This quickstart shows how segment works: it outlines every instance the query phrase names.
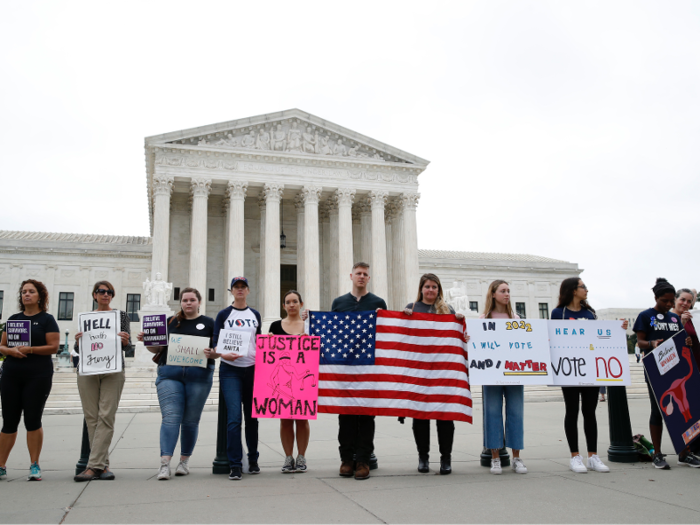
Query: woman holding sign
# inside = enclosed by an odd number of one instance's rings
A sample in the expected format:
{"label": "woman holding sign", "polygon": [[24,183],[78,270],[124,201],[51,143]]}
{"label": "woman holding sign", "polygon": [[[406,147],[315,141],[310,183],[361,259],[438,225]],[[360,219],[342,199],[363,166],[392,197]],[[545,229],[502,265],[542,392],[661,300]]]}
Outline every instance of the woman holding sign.
{"label": "woman holding sign", "polygon": [[[639,348],[646,354],[652,351],[662,343],[683,329],[682,316],[670,312],[671,308],[675,306],[676,294],[675,288],[664,278],[657,278],[655,285],[652,289],[655,297],[655,306],[644,311],[639,314],[633,328],[637,335]],[[653,463],[656,468],[666,470],[671,469],[661,452],[661,445],[663,430],[663,417],[651,387],[645,374],[651,405],[651,411],[649,423],[651,437],[655,452],[653,459]],[[678,458],[678,464],[700,468],[700,460],[686,449]],[[688,336],[686,343],[691,346],[692,342]]]}
{"label": "woman holding sign", "polygon": [[[160,433],[160,447],[161,463],[157,480],[169,480],[171,476],[170,463],[179,438],[181,438],[181,454],[175,475],[184,476],[190,473],[188,463],[197,441],[201,414],[212,387],[215,364],[212,354],[212,339],[214,331],[214,319],[198,314],[202,298],[200,292],[194,288],[189,287],[182,290],[180,296],[181,309],[176,315],[167,319],[168,338],[169,344],[165,346],[152,346],[146,347],[158,356],[158,374],[156,385],[162,418]],[[203,355],[208,359],[186,360],[174,359],[182,346],[179,340],[188,340],[187,349],[192,353],[197,345],[203,347]],[[144,333],[139,332],[138,341],[143,341]]]}
{"label": "woman holding sign", "polygon": [[[462,314],[456,314],[453,308],[444,301],[443,290],[439,278],[430,272],[422,276],[419,283],[418,294],[415,302],[407,305],[404,310],[405,315],[411,315],[415,312],[419,313],[442,314],[454,314],[459,321],[465,318]],[[440,465],[440,475],[446,475],[451,474],[451,455],[455,428],[454,421],[436,420],[439,448],[441,456]],[[422,473],[429,473],[430,429],[430,420],[413,418],[412,428],[419,456],[418,471]],[[468,335],[465,340],[468,341]]]}
{"label": "woman holding sign", "polygon": [[[48,291],[42,282],[30,279],[21,284],[19,292],[19,313],[10,316],[0,342],[0,351],[5,357],[0,383],[3,425],[0,434],[0,479],[6,478],[6,463],[17,437],[17,430],[23,413],[27,436],[27,444],[31,462],[29,480],[40,481],[42,477],[39,460],[43,442],[42,418],[44,407],[52,386],[53,366],[51,355],[58,352],[60,335],[58,326],[53,316],[47,313],[48,305]],[[13,327],[12,341],[8,341],[8,332],[12,323]]]}
{"label": "woman holding sign", "polygon": [[[577,473],[584,473],[590,470],[601,472],[609,472],[609,468],[604,464],[597,454],[597,423],[595,411],[597,407],[599,387],[594,386],[563,386],[562,390],[565,403],[565,409],[564,428],[571,454],[570,463],[570,470]],[[588,290],[582,280],[577,277],[572,277],[562,281],[559,295],[558,306],[552,311],[551,320],[597,320],[597,316],[594,310],[587,301]],[[586,439],[588,454],[587,464],[585,466],[578,447],[578,423],[579,399],[584,422],[584,431]],[[624,320],[621,327],[626,330],[628,326],[628,321]]]}
{"label": "woman holding sign", "polygon": [[[285,460],[281,470],[282,473],[303,473],[307,471],[307,465],[305,456],[310,437],[310,426],[308,420],[300,419],[280,419],[280,436],[285,455]],[[283,307],[288,315],[284,319],[273,322],[268,330],[271,335],[305,335],[305,322],[301,319],[300,314],[303,304],[301,296],[296,290],[289,290],[283,298]],[[295,436],[294,426],[296,421],[296,438],[298,453],[296,461],[293,456],[293,451]]]}
{"label": "woman holding sign", "polygon": [[[121,372],[89,375],[78,374],[77,382],[89,438],[91,450],[86,470],[73,477],[77,483],[95,479],[104,480],[115,480],[115,474],[109,470],[109,450],[113,436],[115,420],[125,381],[125,374],[122,355],[122,363]],[[115,294],[115,288],[107,281],[100,281],[94,284],[92,295],[97,305],[97,312],[111,311],[111,302]],[[121,340],[123,351],[130,343],[130,320],[126,311],[120,311],[120,330],[117,335]],[[83,331],[76,333],[74,351],[80,352],[80,341],[84,335]]]}
{"label": "woman holding sign", "polygon": [[[513,459],[511,466],[514,472],[521,474],[527,473],[527,469],[520,457],[520,452],[524,447],[524,387],[520,385],[483,385],[484,422],[484,446],[492,451],[491,468],[491,474],[501,474],[502,470],[499,452],[504,443],[503,401],[505,399],[506,408],[505,431],[505,446],[512,449]],[[479,318],[486,319],[519,319],[518,315],[514,312],[511,305],[509,284],[502,280],[496,280],[490,284],[485,301],[485,312]]]}
{"label": "woman holding sign", "polygon": [[[261,315],[247,305],[247,296],[251,292],[246,277],[233,277],[231,284],[231,292],[234,298],[233,304],[219,312],[216,319],[214,337],[216,352],[211,355],[222,359],[219,371],[220,387],[226,402],[228,419],[227,424],[227,451],[230,467],[229,480],[242,480],[242,460],[241,423],[245,417],[245,435],[248,452],[249,474],[260,474],[258,462],[258,419],[252,417],[253,389],[255,369],[256,335],[261,334]],[[222,331],[226,331],[233,342],[239,342],[228,350],[218,343]]]}

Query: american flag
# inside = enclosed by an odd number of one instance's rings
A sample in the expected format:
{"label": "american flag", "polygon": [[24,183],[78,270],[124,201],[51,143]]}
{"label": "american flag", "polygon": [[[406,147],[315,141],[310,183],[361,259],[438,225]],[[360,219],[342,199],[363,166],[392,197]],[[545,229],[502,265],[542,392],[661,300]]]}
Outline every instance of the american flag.
{"label": "american flag", "polygon": [[399,312],[382,310],[357,312],[310,312],[310,334],[321,337],[318,410],[325,413],[394,416],[472,422],[472,403],[468,375],[466,346],[463,341],[465,320],[458,321],[454,315],[415,314],[408,316]]}

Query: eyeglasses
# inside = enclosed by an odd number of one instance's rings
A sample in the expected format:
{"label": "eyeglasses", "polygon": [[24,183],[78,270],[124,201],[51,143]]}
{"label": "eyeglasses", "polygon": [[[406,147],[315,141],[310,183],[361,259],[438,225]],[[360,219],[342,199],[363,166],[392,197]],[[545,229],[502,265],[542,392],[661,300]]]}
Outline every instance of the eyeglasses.
{"label": "eyeglasses", "polygon": [[588,291],[588,289],[586,285],[579,285],[578,288],[581,288],[587,291]]}
{"label": "eyeglasses", "polygon": [[99,289],[94,292],[100,295],[102,295],[106,294],[113,297],[114,295],[114,291],[106,289]]}

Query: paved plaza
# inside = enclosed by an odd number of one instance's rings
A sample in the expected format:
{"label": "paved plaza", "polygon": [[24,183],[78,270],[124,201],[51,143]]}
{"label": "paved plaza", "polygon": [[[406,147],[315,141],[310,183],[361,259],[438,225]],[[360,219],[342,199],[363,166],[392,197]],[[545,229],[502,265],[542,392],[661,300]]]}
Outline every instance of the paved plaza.
{"label": "paved plaza", "polygon": [[[480,402],[475,403],[474,425],[457,423],[452,476],[435,475],[439,459],[434,425],[431,474],[417,473],[417,457],[409,420],[403,426],[394,418],[378,418],[375,444],[380,466],[367,481],[338,478],[337,416],[323,415],[312,424],[311,442],[308,451],[309,473],[284,475],[279,472],[283,458],[277,421],[262,420],[260,431],[260,476],[245,475],[242,481],[228,481],[227,476],[211,474],[216,438],[216,412],[204,412],[190,476],[157,482],[160,414],[156,413],[118,413],[111,461],[118,480],[77,483],[71,481],[79,454],[82,417],[78,415],[51,415],[44,418],[45,444],[41,462],[45,480],[32,483],[25,481],[29,462],[22,429],[9,463],[8,481],[0,482],[0,523],[294,523],[300,522],[341,523],[568,523],[577,522],[604,523],[700,522],[700,470],[676,466],[676,455],[668,457],[672,471],[656,471],[650,463],[610,464],[611,473],[575,474],[568,470],[568,452],[563,429],[564,402],[526,402],[526,450],[522,453],[530,473],[520,476],[508,469],[499,477],[480,466],[482,414]],[[634,432],[647,433],[648,399],[631,399],[630,408]],[[601,455],[605,461],[608,438],[607,402],[598,407]],[[665,452],[671,453],[670,439],[665,435]]]}

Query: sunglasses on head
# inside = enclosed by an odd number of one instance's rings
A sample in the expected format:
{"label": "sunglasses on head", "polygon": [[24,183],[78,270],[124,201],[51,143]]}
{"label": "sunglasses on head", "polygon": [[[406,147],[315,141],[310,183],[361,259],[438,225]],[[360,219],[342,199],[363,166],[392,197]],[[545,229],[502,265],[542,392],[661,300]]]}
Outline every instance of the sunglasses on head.
{"label": "sunglasses on head", "polygon": [[114,295],[114,291],[107,289],[99,289],[94,292],[100,295],[102,295],[106,294],[113,297]]}

